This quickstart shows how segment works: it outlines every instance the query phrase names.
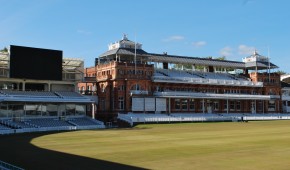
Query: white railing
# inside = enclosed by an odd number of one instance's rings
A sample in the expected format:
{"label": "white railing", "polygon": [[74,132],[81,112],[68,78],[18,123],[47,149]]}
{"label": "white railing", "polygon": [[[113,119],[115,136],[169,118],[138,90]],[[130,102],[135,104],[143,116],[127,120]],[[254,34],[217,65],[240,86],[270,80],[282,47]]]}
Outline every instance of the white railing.
{"label": "white railing", "polygon": [[282,100],[285,101],[285,100],[290,101],[290,95],[286,95],[282,94]]}
{"label": "white railing", "polygon": [[213,79],[199,78],[181,77],[177,78],[177,77],[156,76],[152,76],[152,81],[157,82],[166,82],[179,83],[198,84],[203,84],[218,85],[222,85],[241,86],[250,86],[259,87],[263,87],[263,82],[256,82],[237,80],[231,80]]}
{"label": "white railing", "polygon": [[167,115],[163,114],[135,114],[129,113],[131,114],[118,114],[118,118],[122,120],[126,121],[131,124],[131,126],[135,123],[164,123],[185,122],[203,122],[224,121],[230,121],[235,122],[245,120],[243,121],[256,120],[290,120],[290,114],[177,114],[179,113]]}
{"label": "white railing", "polygon": [[272,115],[268,116],[246,116],[245,115],[244,120],[250,120],[248,121],[253,120],[258,120],[256,121],[261,120],[289,120],[290,118],[290,116],[289,115],[285,116],[277,116]]}
{"label": "white railing", "polygon": [[154,96],[163,97],[189,97],[202,98],[206,98],[225,99],[243,99],[262,100],[270,100],[271,98],[271,96],[267,95],[260,95],[242,94],[233,94],[229,93],[224,94],[210,93],[203,93],[191,92],[173,91],[167,91],[163,92],[154,92],[153,94]]}
{"label": "white railing", "polygon": [[147,96],[148,92],[149,91],[143,90],[130,90],[130,94],[138,94],[136,95],[146,94]]}

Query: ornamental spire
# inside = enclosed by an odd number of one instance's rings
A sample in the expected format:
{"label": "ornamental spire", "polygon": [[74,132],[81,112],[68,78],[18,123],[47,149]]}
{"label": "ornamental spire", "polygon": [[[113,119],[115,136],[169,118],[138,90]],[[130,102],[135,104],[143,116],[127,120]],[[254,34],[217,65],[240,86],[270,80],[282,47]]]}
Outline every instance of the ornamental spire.
{"label": "ornamental spire", "polygon": [[128,35],[124,33],[123,36],[122,40],[128,40],[127,36]]}

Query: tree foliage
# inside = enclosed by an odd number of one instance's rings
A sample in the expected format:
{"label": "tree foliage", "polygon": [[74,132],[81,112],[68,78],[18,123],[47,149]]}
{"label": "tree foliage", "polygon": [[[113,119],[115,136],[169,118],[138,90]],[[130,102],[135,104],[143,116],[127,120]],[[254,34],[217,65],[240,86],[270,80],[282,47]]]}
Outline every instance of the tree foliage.
{"label": "tree foliage", "polygon": [[276,73],[280,75],[288,74],[284,71],[280,70],[279,69]]}
{"label": "tree foliage", "polygon": [[5,46],[4,48],[0,50],[0,52],[3,52],[8,53],[8,50]]}

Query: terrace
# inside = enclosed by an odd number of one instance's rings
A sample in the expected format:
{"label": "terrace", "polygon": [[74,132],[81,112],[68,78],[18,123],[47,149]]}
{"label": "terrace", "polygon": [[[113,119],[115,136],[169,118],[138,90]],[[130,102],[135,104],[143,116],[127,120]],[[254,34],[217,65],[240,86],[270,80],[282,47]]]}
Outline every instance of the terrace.
{"label": "terrace", "polygon": [[234,78],[236,77],[226,73],[212,73],[208,72],[192,71],[191,72],[171,70],[159,69],[157,70],[156,70],[152,78],[153,83],[154,82],[168,82],[175,83],[194,84],[219,85],[242,86],[259,87],[263,87],[263,82],[254,82],[244,79],[241,77]]}

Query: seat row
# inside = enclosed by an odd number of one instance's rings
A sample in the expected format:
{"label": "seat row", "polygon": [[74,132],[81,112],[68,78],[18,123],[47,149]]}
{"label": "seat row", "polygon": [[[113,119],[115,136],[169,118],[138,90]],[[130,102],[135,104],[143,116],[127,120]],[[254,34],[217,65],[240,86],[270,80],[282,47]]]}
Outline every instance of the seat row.
{"label": "seat row", "polygon": [[103,122],[89,118],[90,117],[75,117],[77,118],[64,119],[64,120],[57,118],[34,118],[22,120],[20,120],[4,119],[0,120],[0,130],[23,129],[31,129],[36,128],[34,129],[40,128],[61,127],[65,127],[92,126],[105,127]]}

